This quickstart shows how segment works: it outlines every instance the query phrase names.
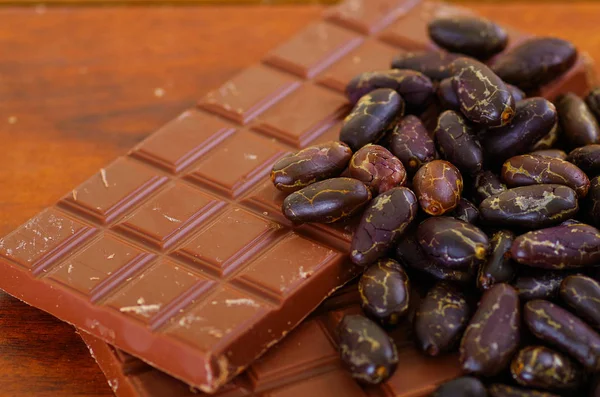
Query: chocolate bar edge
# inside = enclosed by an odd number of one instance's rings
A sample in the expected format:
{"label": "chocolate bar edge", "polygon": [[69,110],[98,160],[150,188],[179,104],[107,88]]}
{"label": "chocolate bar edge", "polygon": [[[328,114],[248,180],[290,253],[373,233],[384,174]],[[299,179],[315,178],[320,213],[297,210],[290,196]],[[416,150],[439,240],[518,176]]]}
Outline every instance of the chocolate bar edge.
{"label": "chocolate bar edge", "polygon": [[113,392],[120,397],[142,397],[137,391],[130,378],[123,374],[116,361],[112,346],[102,340],[91,335],[83,331],[76,329],[75,331],[82,339],[87,346],[92,357],[106,378],[108,385]]}

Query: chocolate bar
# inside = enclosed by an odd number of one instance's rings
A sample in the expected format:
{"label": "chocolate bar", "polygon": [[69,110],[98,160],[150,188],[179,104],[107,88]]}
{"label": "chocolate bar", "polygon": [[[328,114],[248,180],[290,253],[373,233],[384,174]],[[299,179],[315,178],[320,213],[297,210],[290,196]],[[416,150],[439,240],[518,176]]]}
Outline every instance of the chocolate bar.
{"label": "chocolate bar", "polygon": [[[334,329],[344,314],[359,312],[355,285],[351,285],[340,294],[325,301],[318,314],[312,316],[303,322],[282,341],[253,363],[246,371],[220,390],[215,396],[222,397],[262,396],[277,397],[300,396],[327,397],[331,396],[360,397],[372,396],[393,397],[426,397],[438,384],[461,374],[455,354],[434,359],[424,356],[414,347],[409,325],[393,331],[393,336],[398,347],[400,359],[397,371],[384,385],[361,387],[342,366],[336,348]],[[91,353],[107,377],[109,385],[118,397],[200,396],[204,395],[186,384],[167,375],[89,334],[82,332],[81,336],[89,347]]]}
{"label": "chocolate bar", "polygon": [[[282,196],[266,178],[273,162],[286,153],[314,142],[337,139],[340,121],[350,108],[342,89],[352,76],[368,69],[388,69],[393,54],[409,49],[433,47],[426,34],[426,22],[435,16],[469,11],[434,2],[410,0],[355,0],[344,3],[266,56],[262,64],[254,65],[204,97],[200,103],[150,136],[125,156],[117,160],[0,241],[0,267],[4,272],[0,287],[12,295],[98,337],[205,392],[215,392],[286,335],[326,297],[361,272],[346,259],[354,221],[339,224],[294,226],[281,215]],[[571,80],[582,72],[581,62],[550,90],[553,94],[572,89]]]}

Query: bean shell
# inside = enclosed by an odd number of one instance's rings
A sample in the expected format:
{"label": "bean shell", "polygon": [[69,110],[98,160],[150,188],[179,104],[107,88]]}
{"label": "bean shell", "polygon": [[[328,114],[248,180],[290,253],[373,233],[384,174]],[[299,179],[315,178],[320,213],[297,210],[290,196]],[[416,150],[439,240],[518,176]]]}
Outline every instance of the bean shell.
{"label": "bean shell", "polygon": [[443,108],[455,111],[460,111],[460,104],[456,93],[454,90],[452,83],[452,78],[447,78],[440,81],[436,93],[439,100]]}
{"label": "bean shell", "polygon": [[578,388],[582,381],[582,374],[579,366],[575,363],[567,356],[543,346],[530,346],[521,349],[513,359],[510,366],[512,378],[522,386],[550,390],[561,390]]}
{"label": "bean shell", "polygon": [[397,92],[391,89],[381,88],[370,92],[364,96],[358,101],[349,115],[345,119],[340,132],[340,141],[347,143],[354,152],[369,143],[375,142],[381,138],[395,121],[397,118],[402,116],[404,109],[404,101]]}
{"label": "bean shell", "polygon": [[531,150],[544,150],[553,148],[562,132],[561,133],[560,125],[557,121],[549,132],[535,143],[532,145]]}
{"label": "bean shell", "polygon": [[419,201],[421,208],[427,213],[431,215],[441,215],[456,208],[461,197],[463,186],[463,181],[462,176],[457,168],[449,162],[440,160],[435,160],[425,164],[418,170],[413,179],[413,187]]}
{"label": "bean shell", "polygon": [[478,173],[475,177],[473,187],[473,197],[476,201],[478,203],[489,197],[499,194],[507,190],[507,186],[501,181],[500,177],[495,174],[491,171],[485,171]]}
{"label": "bean shell", "polygon": [[287,196],[283,203],[283,213],[290,220],[297,223],[310,222],[331,223],[350,216],[363,207],[371,200],[371,192],[365,184],[357,180],[349,178],[332,178],[312,184]]}
{"label": "bean shell", "polygon": [[585,215],[587,220],[592,224],[596,226],[600,227],[600,175],[595,177],[591,181],[591,185],[585,204]]}
{"label": "bean shell", "polygon": [[370,317],[385,325],[397,325],[401,319],[406,315],[409,309],[410,297],[410,288],[409,279],[401,265],[393,259],[380,259],[366,270],[361,277],[358,286],[364,312]]}
{"label": "bean shell", "polygon": [[438,280],[449,281],[462,285],[471,286],[476,276],[475,266],[473,266],[466,269],[454,269],[446,267],[434,261],[423,263],[422,267],[418,269],[434,278]]}
{"label": "bean shell", "polygon": [[493,384],[488,388],[489,397],[559,397],[561,396],[552,393],[540,391],[529,389],[525,389],[517,387],[499,384]]}
{"label": "bean shell", "polygon": [[536,150],[531,152],[530,154],[534,156],[539,156],[543,157],[563,160],[567,160],[568,155],[567,154],[567,153],[562,150],[558,149],[545,149],[541,150]]}
{"label": "bean shell", "polygon": [[425,127],[419,118],[412,115],[408,115],[401,120],[395,128],[391,135],[389,147],[392,153],[404,164],[409,175],[414,175],[417,170],[425,163],[432,161],[436,158],[436,151],[434,143]]}
{"label": "bean shell", "polygon": [[518,187],[510,189],[495,196],[489,197],[482,202],[479,207],[482,222],[492,225],[500,225],[534,229],[556,225],[570,218],[579,210],[576,191],[568,187],[554,184],[544,184]]}
{"label": "bean shell", "polygon": [[454,218],[473,224],[477,224],[479,217],[479,213],[478,209],[474,204],[467,200],[463,198],[461,198],[456,208],[451,214]]}
{"label": "bean shell", "polygon": [[[460,106],[457,95],[452,85],[452,78],[445,78],[439,82],[438,87],[436,91],[437,96],[443,108],[452,110],[456,111],[460,111]],[[507,87],[516,102],[526,98],[526,94],[521,90],[517,87],[513,85],[507,84]]]}
{"label": "bean shell", "polygon": [[593,328],[600,331],[600,283],[589,277],[580,274],[568,276],[564,279],[560,287],[560,298],[569,306],[583,319]]}
{"label": "bean shell", "polygon": [[309,147],[292,154],[286,156],[276,162],[271,172],[271,179],[277,189],[287,193],[295,191],[307,186],[315,182],[340,175],[347,165],[353,153],[348,146],[341,142],[332,141]]}
{"label": "bean shell", "polygon": [[515,101],[506,85],[492,70],[482,63],[468,58],[459,58],[452,63],[451,68],[455,73],[452,83],[460,104],[461,111],[472,122],[489,127],[498,127],[506,125],[511,121],[515,114]]}
{"label": "bean shell", "polygon": [[574,64],[577,57],[577,50],[570,42],[556,38],[537,37],[527,40],[507,51],[496,59],[492,67],[496,74],[506,82],[517,86],[526,91],[534,90],[554,80],[566,71]]}
{"label": "bean shell", "polygon": [[433,19],[428,26],[428,31],[431,38],[437,45],[449,51],[464,54],[482,60],[487,59],[503,50],[506,46],[508,42],[508,35],[504,29],[492,22],[482,17],[464,16],[449,16]]}
{"label": "bean shell", "polygon": [[396,249],[396,256],[401,263],[414,269],[428,274],[436,279],[451,281],[461,284],[470,284],[474,278],[474,272],[469,269],[465,270],[448,268],[436,262],[425,253],[420,246],[414,234],[407,233],[399,242]]}
{"label": "bean shell", "polygon": [[600,231],[592,226],[581,224],[561,225],[529,232],[516,238],[511,249],[511,255],[513,259],[520,263],[535,267],[549,269],[564,269],[575,268],[593,265],[600,261]]}
{"label": "bean shell", "polygon": [[438,123],[434,133],[435,140],[439,151],[443,158],[455,165],[461,172],[469,174],[474,174],[482,170],[483,162],[483,154],[481,146],[479,142],[475,137],[471,128],[463,117],[463,116],[451,110],[447,110],[440,115],[438,119]]}
{"label": "bean shell", "polygon": [[452,268],[459,268],[468,266],[473,263],[483,260],[487,255],[489,244],[487,236],[477,227],[468,223],[449,217],[433,217],[427,219],[420,224],[417,229],[417,239],[424,252],[443,265]]}
{"label": "bean shell", "polygon": [[383,71],[367,72],[362,73],[352,79],[348,84],[346,88],[346,94],[352,104],[356,103],[365,95],[377,89],[384,88],[394,89],[406,102],[406,106],[414,110],[418,108],[422,110],[431,99],[434,93],[432,81],[422,73],[412,70],[402,69],[392,69]]}
{"label": "bean shell", "polygon": [[585,103],[583,99],[572,93],[568,93],[559,97],[556,101],[556,108],[558,112],[560,124],[564,135],[571,146],[572,147],[578,147],[586,145],[600,143],[600,126],[591,112]]}
{"label": "bean shell", "polygon": [[438,51],[421,51],[419,52],[404,52],[394,58],[392,64],[392,68],[399,69],[408,69],[420,72],[427,76],[433,80],[441,80],[452,76],[453,75],[449,67],[452,62],[461,55]]}
{"label": "bean shell", "polygon": [[404,238],[400,239],[396,247],[396,257],[402,264],[417,268],[418,270],[421,266],[421,263],[432,261],[434,260],[428,257],[426,253],[422,249],[418,243],[416,236],[416,228],[412,228],[406,232]]}
{"label": "bean shell", "polygon": [[398,356],[396,346],[387,333],[374,322],[363,316],[357,315],[346,315],[339,324],[337,330],[339,346],[342,361],[355,379],[368,384],[378,384],[384,381],[392,375],[396,368],[398,360]]}
{"label": "bean shell", "polygon": [[521,300],[526,301],[537,299],[545,299],[547,300],[556,298],[558,295],[561,283],[568,274],[568,273],[561,271],[551,271],[535,269],[531,269],[531,271],[525,272],[521,272],[512,284],[517,291]]}
{"label": "bean shell", "polygon": [[349,176],[353,178],[361,181],[371,188],[376,193],[382,193],[395,187],[405,184],[406,180],[406,171],[401,161],[385,148],[379,145],[368,144],[357,151],[352,157],[349,164],[348,169]]}
{"label": "bean shell", "polygon": [[421,303],[415,317],[414,328],[415,334],[419,348],[428,355],[434,356],[450,351],[456,347],[470,318],[471,310],[466,297],[460,289],[446,282],[439,282],[431,289]]}
{"label": "bean shell", "polygon": [[570,162],[554,158],[536,156],[532,155],[520,155],[509,158],[503,165],[501,173],[502,178],[509,187],[539,184],[558,184],[567,186],[573,189],[577,192],[578,197],[585,197],[590,186],[590,182],[586,174],[579,168]]}
{"label": "bean shell", "polygon": [[596,119],[600,121],[600,87],[595,87],[597,88],[592,89],[586,97],[585,101],[589,108],[596,118]]}
{"label": "bean shell", "polygon": [[575,149],[569,153],[567,160],[579,167],[591,177],[598,175],[600,175],[600,144],[592,144],[584,146]]}
{"label": "bean shell", "polygon": [[431,396],[432,397],[487,397],[487,393],[484,385],[477,378],[465,376],[451,380],[439,386]]}
{"label": "bean shell", "polygon": [[418,203],[415,195],[409,188],[399,187],[390,190],[378,196],[369,203],[354,234],[351,246],[351,258],[354,263],[364,266],[373,263],[387,252],[413,221],[418,211]]}
{"label": "bean shell", "polygon": [[593,372],[600,371],[600,336],[589,326],[577,317],[566,310],[550,302],[542,300],[534,300],[526,303],[524,310],[524,322],[532,333],[541,340],[565,352],[578,361],[587,369]]}
{"label": "bean shell", "polygon": [[463,370],[466,372],[484,376],[494,376],[506,368],[518,346],[520,338],[520,308],[518,294],[510,285],[501,283],[495,285],[484,293],[478,308],[468,326],[461,341],[460,352],[460,360]]}
{"label": "bean shell", "polygon": [[515,116],[509,124],[503,127],[487,131],[481,141],[483,147],[486,154],[490,156],[490,162],[500,163],[512,156],[527,153],[534,144],[540,139],[549,133],[555,124],[557,119],[556,107],[550,102],[542,98],[534,97],[517,102]]}
{"label": "bean shell", "polygon": [[499,230],[493,234],[490,240],[490,253],[486,261],[482,263],[479,269],[477,280],[477,284],[478,288],[486,290],[498,283],[506,283],[512,281],[515,275],[515,264],[510,257],[510,250],[515,237],[513,232],[506,230]]}

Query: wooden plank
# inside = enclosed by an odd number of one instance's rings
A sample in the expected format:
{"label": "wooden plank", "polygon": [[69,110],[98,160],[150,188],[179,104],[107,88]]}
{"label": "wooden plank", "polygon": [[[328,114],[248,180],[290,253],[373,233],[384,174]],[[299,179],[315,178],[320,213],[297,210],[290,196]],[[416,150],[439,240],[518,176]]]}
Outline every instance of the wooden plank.
{"label": "wooden plank", "polygon": [[179,5],[184,6],[207,5],[230,5],[234,6],[247,5],[280,5],[284,4],[307,5],[327,5],[336,3],[340,0],[48,0],[44,1],[36,0],[0,0],[0,5],[7,5],[32,6],[43,4],[47,6],[63,5],[76,6],[118,5],[126,6],[131,5],[141,6],[146,5]]}
{"label": "wooden plank", "polygon": [[[213,5],[231,5],[235,6],[246,5],[286,5],[290,4],[297,5],[329,5],[338,3],[340,0],[44,0],[0,0],[0,5],[36,6],[42,4],[46,6],[64,5],[75,6],[119,5],[125,6],[132,5],[138,6],[151,5],[175,5],[180,6]],[[481,0],[480,5],[491,4],[523,3],[523,0]],[[550,3],[560,4],[565,3],[559,0],[526,0],[525,5],[542,4],[546,5]],[[448,2],[455,3],[471,4],[474,0],[447,0]],[[577,2],[589,2],[589,0],[571,0],[570,3]]]}
{"label": "wooden plank", "polygon": [[233,5],[237,6],[244,5],[275,5],[288,4],[311,5],[325,5],[337,3],[340,0],[48,0],[44,1],[36,0],[0,0],[0,4],[27,6],[43,4],[47,6],[58,5],[83,6],[110,5],[151,5],[156,4],[179,5]]}

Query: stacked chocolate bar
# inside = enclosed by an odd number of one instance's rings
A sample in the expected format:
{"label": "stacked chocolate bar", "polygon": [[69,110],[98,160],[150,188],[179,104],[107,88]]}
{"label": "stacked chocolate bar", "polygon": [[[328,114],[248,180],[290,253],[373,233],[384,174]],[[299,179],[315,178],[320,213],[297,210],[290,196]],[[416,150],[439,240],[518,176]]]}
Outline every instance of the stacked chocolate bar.
{"label": "stacked chocolate bar", "polygon": [[[470,14],[469,10],[431,1],[405,0],[349,0],[334,8],[265,58],[206,95],[195,109],[189,109],[150,136],[125,156],[118,159],[0,241],[1,289],[78,327],[117,396],[155,396],[215,393],[219,396],[421,396],[431,392],[436,385],[461,373],[455,355],[427,358],[414,349],[409,325],[392,332],[401,354],[397,372],[380,386],[362,386],[342,369],[333,330],[344,314],[360,311],[354,286],[337,291],[363,271],[347,258],[355,221],[296,226],[282,215],[281,207],[284,197],[267,178],[274,163],[285,154],[315,143],[338,139],[341,123],[351,107],[343,93],[349,80],[363,71],[388,69],[394,56],[408,51],[437,49],[427,34],[427,22],[441,16]],[[564,92],[586,93],[591,86],[588,56],[580,53],[574,65],[557,79],[540,88],[538,94],[551,99]],[[510,29],[510,48],[528,37]],[[423,117],[437,118],[434,107]]]}

